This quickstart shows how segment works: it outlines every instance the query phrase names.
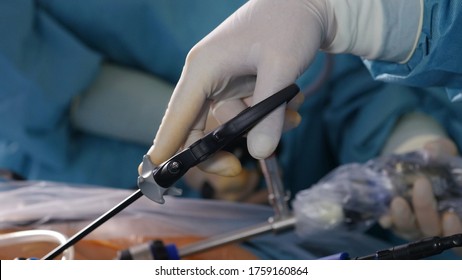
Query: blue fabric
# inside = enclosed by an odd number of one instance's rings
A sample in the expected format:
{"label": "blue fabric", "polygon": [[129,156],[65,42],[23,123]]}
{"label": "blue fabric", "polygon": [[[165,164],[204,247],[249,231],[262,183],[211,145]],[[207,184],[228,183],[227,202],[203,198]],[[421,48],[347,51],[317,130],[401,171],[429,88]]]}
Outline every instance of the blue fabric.
{"label": "blue fabric", "polygon": [[246,1],[180,0],[141,0],[125,1],[121,0],[71,1],[38,0],[0,1],[0,92],[0,167],[12,170],[29,179],[39,179],[92,184],[123,188],[135,187],[138,164],[149,147],[84,133],[75,129],[69,121],[69,107],[73,99],[81,94],[88,87],[99,72],[102,61],[108,61],[146,71],[172,83],[176,82],[181,72],[187,52],[191,47]]}
{"label": "blue fabric", "polygon": [[39,4],[81,40],[85,44],[101,53],[108,59],[148,71],[173,83],[177,82],[181,72],[187,52],[201,39],[246,1],[182,0],[136,0],[132,1],[116,0],[90,0],[66,2],[58,0],[36,0]]}
{"label": "blue fabric", "polygon": [[462,56],[461,52],[462,42],[462,38],[460,28],[462,25],[462,2],[455,0],[424,0],[424,12],[423,25],[416,49],[410,60],[404,64],[399,64],[376,61],[365,61],[366,65],[376,79],[386,81],[421,87],[433,86],[446,87],[448,96],[454,101],[462,100],[462,69],[460,66],[462,63]]}
{"label": "blue fabric", "polygon": [[[297,128],[283,135],[280,158],[283,166],[284,182],[294,196],[299,191],[312,185],[328,172],[339,165],[351,162],[363,162],[379,155],[384,144],[398,119],[406,113],[418,111],[428,114],[439,122],[454,141],[460,150],[462,146],[462,104],[450,102],[446,96],[443,88],[431,88],[427,89],[410,87],[373,80],[359,58],[348,55],[338,55],[333,57],[333,67],[324,84],[312,97],[306,99],[299,112],[302,116],[302,122]],[[326,54],[319,54],[311,67],[298,81],[303,89],[316,80],[324,66],[326,59]]]}

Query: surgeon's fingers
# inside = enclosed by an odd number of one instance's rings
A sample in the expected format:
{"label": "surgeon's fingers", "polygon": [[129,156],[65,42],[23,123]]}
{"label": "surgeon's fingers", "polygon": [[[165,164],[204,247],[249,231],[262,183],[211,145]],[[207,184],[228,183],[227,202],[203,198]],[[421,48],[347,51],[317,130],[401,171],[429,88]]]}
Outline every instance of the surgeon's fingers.
{"label": "surgeon's fingers", "polygon": [[452,212],[444,212],[442,222],[443,232],[445,236],[449,235],[458,234],[462,233],[462,222],[461,217],[459,217],[456,213]]}
{"label": "surgeon's fingers", "polygon": [[297,127],[300,123],[302,119],[301,115],[297,112],[300,107],[304,101],[304,95],[300,93],[299,93],[287,104],[285,114],[283,126],[283,132],[285,132]]}
{"label": "surgeon's fingers", "polygon": [[219,175],[228,177],[235,176],[241,172],[242,168],[241,164],[238,158],[233,154],[229,152],[223,151],[218,151],[208,159],[198,164],[198,168],[205,172]]}
{"label": "surgeon's fingers", "polygon": [[[206,129],[213,130],[217,126],[226,122],[233,118],[248,107],[242,99],[253,94],[255,83],[255,76],[242,76],[240,77],[235,77],[231,80],[229,80],[227,85],[220,90],[214,93],[216,100],[211,102],[212,114],[208,116],[207,123],[213,122],[215,126],[210,126]],[[236,156],[231,153],[223,151],[219,151],[211,157],[198,165],[199,169],[206,172],[223,176],[235,176],[240,173],[242,168],[240,162]],[[203,137],[208,131],[204,131],[203,122],[204,121],[200,120],[192,126],[191,132],[186,141],[184,146],[188,146]]]}
{"label": "surgeon's fingers", "polygon": [[300,92],[299,92],[288,102],[287,107],[288,110],[298,111],[298,110],[301,106],[303,103],[305,99],[305,96]]}
{"label": "surgeon's fingers", "polygon": [[222,124],[228,121],[237,115],[248,107],[246,103],[243,100],[239,99],[228,99],[230,100],[225,100],[219,101],[214,104],[213,103],[212,109],[213,115],[220,124]]}
{"label": "surgeon's fingers", "polygon": [[[224,176],[234,176],[241,172],[241,165],[239,159],[231,153],[223,151],[219,151],[197,166],[204,171],[210,173],[218,174]],[[185,141],[184,145],[185,147],[189,146],[200,139],[203,138],[208,131],[206,131],[204,126],[207,120],[208,115],[202,114],[200,119],[199,117],[193,125],[192,124],[191,130]]]}
{"label": "surgeon's fingers", "polygon": [[[230,100],[216,103],[213,108],[213,114],[220,124],[225,122],[229,120],[236,115],[247,108],[247,103],[242,101],[238,99]],[[287,107],[285,111],[283,127],[283,132],[288,131],[296,127],[300,124],[302,118],[301,118],[300,114],[296,111],[300,104],[299,105],[300,99],[291,105]]]}
{"label": "surgeon's fingers", "polygon": [[432,236],[437,236],[442,233],[440,217],[437,208],[437,202],[434,196],[432,186],[430,182],[426,177],[420,177],[416,179],[413,185],[412,194],[412,203],[414,211],[415,216],[420,230],[425,237]]}
{"label": "surgeon's fingers", "polygon": [[283,126],[283,132],[286,132],[297,127],[300,123],[302,119],[302,118],[298,112],[291,110],[286,110],[285,113],[284,121]]}
{"label": "surgeon's fingers", "polygon": [[[301,115],[297,112],[300,107],[303,103],[305,98],[303,94],[299,92],[290,100],[286,107],[283,128],[283,132],[286,132],[292,129],[297,127],[300,123],[302,119]],[[246,106],[251,106],[252,102],[252,98],[245,98],[244,103],[248,105]]]}
{"label": "surgeon's fingers", "polygon": [[[305,95],[300,92],[298,92],[287,104],[286,109],[289,110],[298,111],[305,99]],[[253,102],[252,101],[252,96],[250,96],[248,97],[243,99],[244,103],[248,106],[252,106]]]}
{"label": "surgeon's fingers", "polygon": [[438,158],[442,156],[449,155],[454,156],[458,154],[457,148],[454,142],[447,138],[439,138],[428,142],[424,145],[424,149],[426,149],[434,158]]}
{"label": "surgeon's fingers", "polygon": [[[241,166],[240,162],[234,154],[224,151],[218,151],[206,160],[198,164],[198,168],[208,173],[217,174],[223,176],[234,176],[241,172]],[[208,132],[205,127],[203,127],[204,122],[210,122],[212,116],[208,115],[207,121],[199,119],[192,125],[191,131],[186,140],[184,144],[185,147],[189,146],[200,139],[204,137]],[[210,131],[217,127],[209,127]]]}
{"label": "surgeon's fingers", "polygon": [[[462,234],[462,222],[461,217],[459,217],[456,213],[452,212],[447,212],[443,214],[442,222],[443,234],[444,236],[448,236],[456,234]],[[454,250],[458,255],[462,257],[462,248],[455,248]]]}
{"label": "surgeon's fingers", "polygon": [[400,197],[397,197],[392,200],[390,207],[390,213],[393,224],[392,228],[396,234],[408,240],[414,240],[421,237],[421,235],[416,223],[416,219],[412,211],[410,206],[404,198]]}
{"label": "surgeon's fingers", "polygon": [[[282,133],[285,114],[286,104],[283,104],[269,114],[252,129],[248,132],[247,141],[249,152],[254,158],[261,159],[266,158],[274,152],[279,142]],[[260,67],[258,70],[253,102],[255,104],[265,99],[294,82],[297,77],[297,73],[290,71],[291,67],[286,67],[284,63],[278,63],[278,59],[267,59]]]}
{"label": "surgeon's fingers", "polygon": [[200,130],[205,128],[206,116],[209,109],[205,106],[206,100],[206,94],[202,86],[193,80],[181,78],[175,89],[169,103],[166,111],[151,148],[148,153],[153,163],[157,165],[165,161],[179,150],[184,143],[190,131],[192,125],[196,122],[196,129]]}

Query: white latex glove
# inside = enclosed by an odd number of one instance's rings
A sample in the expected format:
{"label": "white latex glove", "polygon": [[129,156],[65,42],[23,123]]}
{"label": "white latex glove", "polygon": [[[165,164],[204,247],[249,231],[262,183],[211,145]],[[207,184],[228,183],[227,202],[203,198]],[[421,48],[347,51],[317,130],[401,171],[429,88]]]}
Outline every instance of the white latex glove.
{"label": "white latex glove", "polygon": [[[240,99],[251,96],[253,105],[294,82],[309,65],[317,51],[321,48],[331,52],[346,52],[372,59],[387,59],[399,61],[406,59],[414,46],[420,15],[420,0],[283,0],[250,0],[195,46],[189,53],[180,79],[175,89],[153,144],[148,153],[154,164],[160,164],[177,152],[180,147],[189,145],[204,135],[206,117],[210,106],[218,120],[226,119],[237,114],[247,107]],[[283,105],[270,114],[248,133],[248,149],[252,156],[259,159],[268,157],[275,149],[279,141],[285,117]],[[239,161],[229,154],[217,153],[214,157],[200,165],[202,170],[227,176],[238,174],[241,169]],[[416,14],[412,24],[400,25],[401,14],[406,15],[406,22]],[[386,17],[391,14],[395,17],[393,19],[394,27],[388,30]],[[403,36],[403,28],[411,32],[414,36]]]}
{"label": "white latex glove", "polygon": [[[202,171],[201,169],[195,167],[190,169],[183,177],[188,186],[200,192],[204,198],[209,198],[250,203],[258,203],[263,204],[268,202],[268,195],[266,190],[257,190],[259,180],[262,175],[254,165],[244,168],[237,174],[233,176],[224,176]],[[286,111],[287,116],[291,112],[296,113],[296,111],[303,100],[303,95],[298,95],[286,106],[291,109]],[[221,124],[214,118],[212,114],[209,114],[207,119],[205,132],[207,133],[214,129]],[[285,123],[283,131],[293,128],[293,124],[299,124],[296,120],[296,116],[288,117],[296,122],[294,123]],[[241,151],[241,146],[233,152],[238,155],[241,154],[241,158],[246,151]],[[243,100],[247,103],[249,100]],[[226,119],[222,121],[228,121]]]}

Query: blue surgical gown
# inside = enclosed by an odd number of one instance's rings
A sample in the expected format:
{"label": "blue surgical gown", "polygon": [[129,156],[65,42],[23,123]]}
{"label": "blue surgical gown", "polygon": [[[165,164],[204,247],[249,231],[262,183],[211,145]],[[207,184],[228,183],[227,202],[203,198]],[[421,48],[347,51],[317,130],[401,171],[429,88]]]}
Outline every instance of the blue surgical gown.
{"label": "blue surgical gown", "polygon": [[[285,185],[291,189],[293,195],[317,182],[325,174],[339,165],[354,162],[363,162],[379,155],[394,126],[401,116],[413,112],[421,112],[434,118],[445,130],[448,135],[456,144],[460,150],[462,146],[462,102],[451,102],[447,97],[444,88],[426,88],[410,87],[373,80],[359,58],[349,55],[337,55],[332,58],[333,66],[323,85],[307,99],[299,110],[302,120],[300,126],[283,135],[280,158],[283,168]],[[312,66],[299,80],[299,84],[307,86],[317,80],[325,64],[327,58],[326,54],[318,54]]]}
{"label": "blue surgical gown", "polygon": [[[107,61],[140,70],[160,78],[173,85],[179,78],[187,52],[201,39],[245,1],[184,0],[141,0],[125,1],[121,0],[73,1],[38,0],[0,1],[0,168],[9,169],[31,180],[39,179],[94,184],[123,188],[130,188],[136,186],[137,168],[149,146],[82,132],[74,127],[69,118],[70,105],[92,82],[101,70],[102,63]],[[147,123],[146,129],[156,129]]]}
{"label": "blue surgical gown", "polygon": [[462,2],[455,0],[424,0],[423,26],[419,36],[417,47],[409,61],[404,64],[399,64],[376,61],[366,61],[365,63],[375,78],[384,81],[404,84],[412,86],[425,87],[444,87],[451,100],[462,100],[462,38],[460,29],[462,26]]}

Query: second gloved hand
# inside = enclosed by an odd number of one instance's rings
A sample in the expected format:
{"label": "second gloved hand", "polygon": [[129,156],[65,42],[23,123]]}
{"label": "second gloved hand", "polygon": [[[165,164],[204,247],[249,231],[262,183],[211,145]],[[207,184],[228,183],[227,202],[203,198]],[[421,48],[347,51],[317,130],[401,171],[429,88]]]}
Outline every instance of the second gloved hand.
{"label": "second gloved hand", "polygon": [[[404,59],[409,52],[408,48],[401,48],[403,37],[399,39],[386,29],[386,14],[418,1],[380,0],[352,0],[346,1],[324,0],[250,0],[195,46],[189,53],[180,79],[175,89],[153,144],[148,153],[154,164],[160,164],[169,158],[183,146],[189,145],[203,136],[208,112],[211,107],[216,118],[221,122],[234,116],[248,106],[241,99],[251,96],[253,105],[295,81],[308,67],[317,51],[322,48],[332,52],[347,52],[373,59],[377,58]],[[259,159],[268,157],[275,149],[279,141],[283,128],[284,118],[296,126],[300,118],[294,111],[285,111],[282,105],[248,132],[248,148],[251,155]],[[237,174],[241,171],[239,161],[230,154],[217,153],[213,158],[201,164],[200,168],[206,171],[228,176]],[[398,54],[383,55],[383,42],[399,44]],[[397,25],[412,29],[416,24]],[[411,38],[412,43],[416,40]]]}
{"label": "second gloved hand", "polygon": [[[447,236],[462,233],[462,220],[456,213],[449,211],[440,214],[437,209],[437,202],[434,195],[431,183],[426,177],[423,176],[415,179],[411,194],[411,203],[401,197],[397,197],[392,200],[389,213],[380,219],[380,224],[385,228],[390,228],[399,236],[407,240],[414,241],[425,237],[438,236]],[[431,155],[436,158],[443,156],[453,156],[457,154],[457,149],[452,141],[446,138],[441,138],[428,142],[424,145],[424,149],[428,150]],[[458,249],[456,251],[462,255],[462,250]]]}

